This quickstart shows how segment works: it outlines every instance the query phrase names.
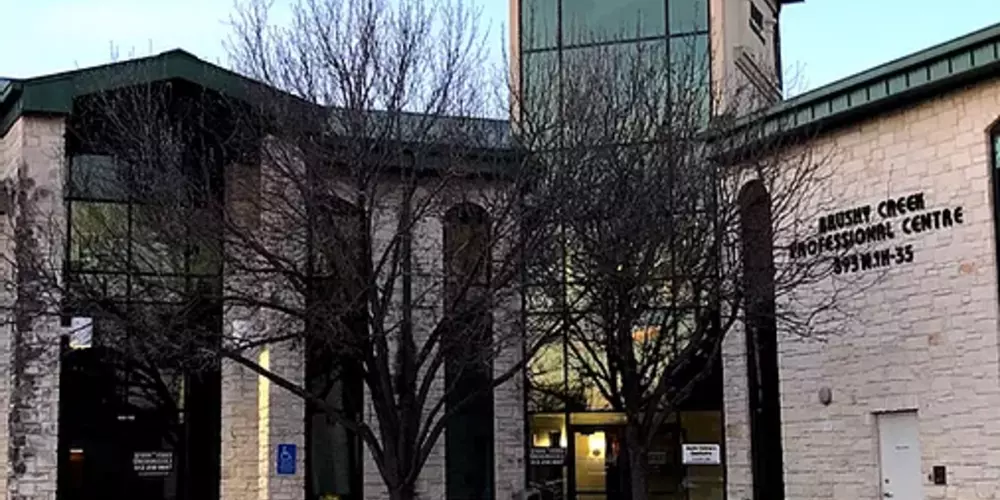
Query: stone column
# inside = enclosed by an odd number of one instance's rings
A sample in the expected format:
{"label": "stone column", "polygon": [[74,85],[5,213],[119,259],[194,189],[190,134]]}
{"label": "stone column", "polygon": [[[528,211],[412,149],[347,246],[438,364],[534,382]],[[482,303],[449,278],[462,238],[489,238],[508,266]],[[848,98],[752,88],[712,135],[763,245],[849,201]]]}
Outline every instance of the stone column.
{"label": "stone column", "polygon": [[[496,500],[517,499],[526,486],[525,454],[526,438],[526,426],[524,382],[523,374],[516,374],[512,379],[496,388],[494,392],[494,439],[495,495]],[[500,377],[521,362],[523,354],[522,342],[523,338],[520,302],[520,296],[516,293],[505,294],[504,301],[498,305],[497,311],[494,315],[494,334],[503,347],[494,364],[494,377]]]}
{"label": "stone column", "polygon": [[[305,442],[305,401],[269,378],[260,376],[257,383],[257,431],[258,499],[263,500],[302,500],[305,496],[304,446]],[[305,165],[294,160],[298,155],[295,149],[274,138],[264,140],[259,177],[259,201],[256,205],[257,211],[253,216],[259,218],[259,242],[276,255],[281,255],[289,262],[303,262],[302,244],[305,240],[304,222],[292,207],[303,202],[300,182],[306,174]],[[273,301],[293,309],[303,309],[304,299],[284,277],[276,274],[272,277],[261,275],[251,277],[250,284],[265,303],[264,307],[254,312],[250,318],[251,334],[267,341],[258,355],[259,366],[299,387],[304,387],[305,369],[304,347],[299,340],[272,341],[302,331],[304,327],[299,318],[289,317],[266,305]],[[281,445],[293,445],[296,453],[293,474],[278,474],[278,450]]]}
{"label": "stone column", "polygon": [[5,139],[13,146],[7,151],[6,178],[19,187],[12,229],[16,235],[12,245],[17,268],[4,270],[19,281],[14,299],[16,311],[12,327],[7,329],[0,350],[2,369],[9,370],[4,393],[9,397],[3,408],[8,411],[4,435],[7,439],[7,498],[19,500],[54,499],[57,487],[60,336],[65,332],[55,312],[59,306],[59,298],[51,286],[39,284],[39,280],[59,277],[62,264],[65,223],[63,196],[65,153],[64,136],[65,125],[62,117],[22,117]]}
{"label": "stone column", "polygon": [[[263,500],[303,500],[305,496],[304,451],[305,436],[304,415],[304,400],[264,377],[260,377],[258,384],[258,472],[259,488],[258,499]],[[261,366],[296,384],[303,384],[304,362],[303,351],[292,342],[269,345],[260,355]],[[278,453],[280,445],[294,445],[296,452],[294,474],[278,474]]]}
{"label": "stone column", "polygon": [[244,500],[258,497],[258,407],[257,403],[258,383],[258,376],[234,361],[224,360],[222,364],[222,443],[220,496],[224,500]]}
{"label": "stone column", "polygon": [[736,324],[723,341],[722,352],[725,430],[726,497],[731,500],[753,499],[753,481],[752,474],[747,360],[746,355],[746,335],[742,324]]}
{"label": "stone column", "polygon": [[[258,426],[259,420],[258,395],[259,376],[250,369],[230,359],[223,359],[222,364],[222,411],[221,476],[220,495],[223,500],[241,500],[259,498],[258,451],[260,447]],[[230,164],[225,169],[226,214],[239,231],[260,231],[260,166],[245,164]],[[250,311],[239,307],[226,307],[224,321],[225,339],[235,343],[242,339],[253,338],[257,326]],[[225,287],[236,291],[236,295],[253,292],[253,277],[235,272],[226,266]],[[226,259],[243,259],[251,257],[229,247],[226,253]],[[256,361],[260,353],[255,350],[244,354],[252,361]]]}

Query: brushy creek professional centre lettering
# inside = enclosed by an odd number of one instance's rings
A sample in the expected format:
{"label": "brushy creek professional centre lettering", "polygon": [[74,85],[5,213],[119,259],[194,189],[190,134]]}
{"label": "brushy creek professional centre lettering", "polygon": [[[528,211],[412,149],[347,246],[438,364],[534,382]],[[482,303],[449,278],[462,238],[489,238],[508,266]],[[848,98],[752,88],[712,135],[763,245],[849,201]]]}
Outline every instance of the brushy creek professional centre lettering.
{"label": "brushy creek professional centre lettering", "polygon": [[835,274],[850,273],[908,263],[914,260],[913,243],[898,244],[870,250],[859,248],[896,240],[901,235],[905,237],[925,234],[963,224],[965,215],[962,206],[933,209],[927,208],[923,191],[905,196],[883,200],[873,205],[864,205],[846,209],[819,217],[817,235],[807,239],[793,242],[789,248],[790,257],[794,259],[831,254]]}

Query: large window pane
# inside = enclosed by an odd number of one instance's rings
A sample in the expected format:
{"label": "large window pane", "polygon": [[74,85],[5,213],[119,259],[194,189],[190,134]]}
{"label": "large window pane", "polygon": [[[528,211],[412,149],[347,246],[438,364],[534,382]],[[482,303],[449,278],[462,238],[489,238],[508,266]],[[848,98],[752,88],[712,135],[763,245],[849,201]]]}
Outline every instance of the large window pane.
{"label": "large window pane", "polygon": [[669,26],[671,34],[684,33],[699,31],[704,31],[708,29],[708,11],[707,0],[668,0],[668,4]]}
{"label": "large window pane", "polygon": [[220,236],[222,229],[220,221],[221,216],[211,207],[207,208],[192,208],[189,220],[188,247],[188,273],[195,275],[213,275],[221,272],[222,250],[222,242]]}
{"label": "large window pane", "polygon": [[[311,499],[322,499],[334,494],[346,500],[358,499],[360,495],[356,478],[360,471],[360,441],[357,436],[324,412],[310,405],[308,418],[309,438],[309,475]],[[308,375],[308,389],[315,397],[325,400],[330,407],[342,412],[351,419],[359,413],[361,387],[356,369],[344,370],[349,364],[330,356],[328,348],[314,347],[310,352],[307,369]]]}
{"label": "large window pane", "polygon": [[521,0],[521,24],[520,31],[522,49],[549,48],[558,46],[557,27],[558,0]]}
{"label": "large window pane", "polygon": [[711,108],[709,40],[707,34],[700,34],[671,38],[669,49],[672,85],[672,101],[688,112],[691,119],[700,122],[707,122]]}
{"label": "large window pane", "polygon": [[530,415],[529,420],[531,439],[531,445],[529,453],[529,480],[537,488],[545,491],[541,498],[565,498],[566,490],[566,471],[568,439],[565,413],[542,413]]}
{"label": "large window pane", "polygon": [[671,70],[676,79],[685,83],[702,84],[707,83],[710,64],[709,55],[709,42],[707,34],[701,34],[676,37],[671,38],[669,47]]}
{"label": "large window pane", "polygon": [[[720,411],[681,411],[680,419],[683,436],[683,442],[694,444],[713,444],[721,446],[723,438],[722,415]],[[691,500],[712,500],[725,498],[725,483],[724,464],[687,467],[687,474],[688,495]]]}
{"label": "large window pane", "polygon": [[[525,53],[522,58],[523,89],[521,99],[522,115],[520,119],[521,125],[530,129],[529,137],[534,137],[540,132],[545,132],[543,128],[556,122],[556,114],[559,108],[559,63],[558,52],[554,51]],[[546,144],[533,144],[529,146],[552,147]],[[553,134],[543,134],[549,138]]]}
{"label": "large window pane", "polygon": [[613,2],[605,0],[563,0],[563,27],[564,45],[573,45],[618,40],[642,38],[664,35],[666,18],[664,0],[621,0]]}
{"label": "large window pane", "polygon": [[185,242],[187,238],[187,222],[183,214],[157,206],[133,205],[132,210],[132,256],[134,269],[142,273],[158,273],[181,274],[185,272]]}
{"label": "large window pane", "polygon": [[70,233],[70,269],[77,271],[94,271],[117,272],[125,271],[128,265],[128,215],[127,206],[122,204],[74,201],[70,205],[71,228]]}
{"label": "large window pane", "polygon": [[[560,412],[568,406],[579,406],[572,403],[581,399],[578,395],[569,393],[565,381],[565,363],[563,342],[561,337],[556,341],[550,342],[538,349],[530,361],[527,368],[528,388],[528,407],[531,412]],[[558,320],[555,316],[544,315],[528,316],[528,325],[534,329],[553,329]]]}
{"label": "large window pane", "polygon": [[446,308],[453,316],[441,347],[447,350],[445,369],[446,400],[449,411],[454,411],[445,429],[446,457],[446,493],[449,500],[492,499],[494,478],[493,469],[494,421],[491,365],[487,349],[492,338],[489,313],[482,309],[481,292],[490,279],[489,238],[490,221],[484,208],[470,204],[461,204],[448,210],[444,217],[443,239],[444,245],[443,266],[446,277]]}
{"label": "large window pane", "polygon": [[617,398],[618,379],[610,369],[606,352],[604,347],[606,339],[606,326],[603,319],[597,314],[582,315],[568,330],[567,355],[567,386],[571,393],[582,394],[583,407],[576,406],[570,409],[578,411],[589,410],[607,410],[612,408],[611,400]]}
{"label": "large window pane", "polygon": [[70,171],[69,196],[77,198],[123,201],[127,199],[127,179],[128,169],[122,164],[115,161],[111,156],[95,155],[76,155],[71,158]]}
{"label": "large window pane", "polygon": [[650,124],[635,125],[649,119],[646,106],[662,97],[665,101],[669,75],[667,39],[570,49],[564,52],[563,73],[566,77],[563,88],[564,110],[564,135],[567,147],[583,148],[621,142],[624,136],[628,142],[649,140],[643,134],[650,131]]}

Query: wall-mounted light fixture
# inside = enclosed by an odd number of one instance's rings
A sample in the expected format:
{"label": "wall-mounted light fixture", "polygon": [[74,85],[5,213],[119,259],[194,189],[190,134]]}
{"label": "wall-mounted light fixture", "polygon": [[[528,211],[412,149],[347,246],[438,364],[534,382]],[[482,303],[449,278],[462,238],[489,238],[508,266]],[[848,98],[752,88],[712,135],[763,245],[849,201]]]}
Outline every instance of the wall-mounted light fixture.
{"label": "wall-mounted light fixture", "polygon": [[832,390],[828,387],[824,387],[819,390],[818,396],[820,403],[826,406],[830,405],[832,401]]}

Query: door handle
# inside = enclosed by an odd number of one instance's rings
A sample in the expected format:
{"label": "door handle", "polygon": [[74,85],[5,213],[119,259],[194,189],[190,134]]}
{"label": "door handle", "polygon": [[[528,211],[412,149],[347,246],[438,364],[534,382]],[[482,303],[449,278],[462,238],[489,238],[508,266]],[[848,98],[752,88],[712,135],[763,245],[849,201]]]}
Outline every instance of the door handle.
{"label": "door handle", "polygon": [[885,492],[884,491],[883,496],[887,498],[892,498],[893,496],[894,495],[890,492]]}

